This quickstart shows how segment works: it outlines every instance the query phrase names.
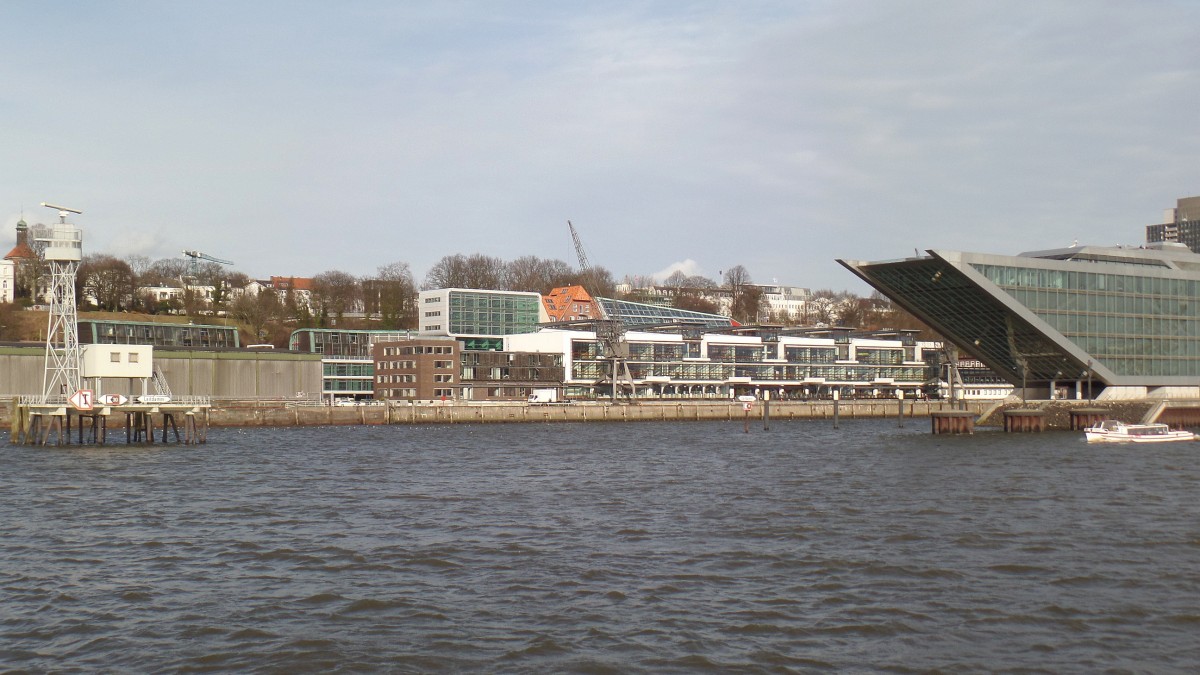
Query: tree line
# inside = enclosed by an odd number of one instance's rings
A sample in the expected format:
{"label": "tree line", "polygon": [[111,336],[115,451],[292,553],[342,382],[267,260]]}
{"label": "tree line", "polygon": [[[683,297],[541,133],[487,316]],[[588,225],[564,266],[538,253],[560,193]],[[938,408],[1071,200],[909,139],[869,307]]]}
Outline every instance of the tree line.
{"label": "tree line", "polygon": [[[398,261],[378,267],[374,274],[360,277],[337,269],[316,274],[302,294],[294,279],[283,278],[282,288],[242,292],[255,281],[245,274],[213,262],[194,263],[184,258],[151,259],[136,254],[122,259],[106,254],[85,255],[76,278],[76,296],[82,310],[154,314],[167,313],[190,316],[229,315],[241,321],[256,340],[281,344],[294,327],[366,327],[386,329],[416,329],[418,322],[417,293],[418,289],[469,288],[547,293],[555,287],[582,284],[591,295],[636,301],[660,301],[664,294],[674,308],[718,314],[724,307],[732,318],[742,324],[823,325],[863,328],[925,328],[877,293],[866,299],[845,291],[819,290],[808,299],[806,313],[799,316],[770,311],[761,286],[755,285],[748,270],[740,264],[727,269],[716,279],[676,271],[657,285],[650,276],[625,276],[620,287],[609,270],[596,266],[581,271],[562,260],[523,256],[509,261],[479,253],[446,255],[436,262],[418,285],[407,262]],[[27,269],[17,290],[19,303],[33,305],[33,283]],[[155,288],[180,289],[171,293],[155,294]]]}

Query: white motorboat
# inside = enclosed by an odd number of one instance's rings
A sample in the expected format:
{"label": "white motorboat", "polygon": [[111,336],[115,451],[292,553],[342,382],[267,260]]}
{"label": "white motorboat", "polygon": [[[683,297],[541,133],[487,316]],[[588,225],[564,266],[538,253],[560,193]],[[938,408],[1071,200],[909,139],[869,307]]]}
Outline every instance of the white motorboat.
{"label": "white motorboat", "polygon": [[1150,443],[1181,441],[1196,441],[1196,434],[1189,431],[1173,431],[1165,424],[1127,424],[1114,420],[1105,420],[1095,426],[1085,429],[1086,438],[1087,442],[1117,442]]}

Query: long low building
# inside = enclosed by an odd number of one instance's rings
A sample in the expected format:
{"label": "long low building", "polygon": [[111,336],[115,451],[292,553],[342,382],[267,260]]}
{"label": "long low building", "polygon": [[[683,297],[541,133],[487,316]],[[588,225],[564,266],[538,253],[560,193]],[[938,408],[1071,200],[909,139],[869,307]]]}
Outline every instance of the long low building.
{"label": "long low building", "polygon": [[[624,334],[622,359],[637,398],[726,398],[738,395],[766,395],[785,399],[828,398],[836,391],[845,396],[895,397],[899,391],[909,398],[921,395],[930,377],[930,356],[941,346],[917,341],[912,331],[857,335],[846,329],[791,330],[736,327],[724,332],[706,332],[699,328],[682,326],[660,330],[629,331]],[[582,398],[611,395],[614,363],[611,343],[598,336],[597,331],[547,328],[534,333],[505,336],[505,351],[562,354],[565,395]],[[622,372],[616,373],[620,388]]]}
{"label": "long low building", "polygon": [[[322,363],[319,355],[272,350],[154,347],[154,364],[163,375],[175,396],[203,396],[215,399],[291,400],[315,398],[322,388]],[[36,344],[0,344],[0,398],[35,394],[42,391],[45,368],[45,346]],[[105,394],[141,394],[139,383],[118,379],[104,381]]]}

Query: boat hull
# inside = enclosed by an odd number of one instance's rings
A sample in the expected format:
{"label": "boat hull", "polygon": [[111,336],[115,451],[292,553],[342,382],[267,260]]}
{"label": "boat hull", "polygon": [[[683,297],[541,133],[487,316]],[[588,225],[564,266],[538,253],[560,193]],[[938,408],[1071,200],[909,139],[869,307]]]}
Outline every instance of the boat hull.
{"label": "boat hull", "polygon": [[1107,443],[1155,443],[1189,441],[1196,441],[1196,435],[1188,431],[1173,431],[1165,424],[1148,424],[1130,425],[1111,420],[1106,420],[1095,426],[1085,429],[1085,437],[1088,442]]}
{"label": "boat hull", "polygon": [[1171,432],[1167,435],[1134,437],[1134,436],[1105,433],[1089,433],[1085,434],[1088,442],[1109,443],[1155,443],[1189,441],[1196,441],[1195,433],[1187,432]]}

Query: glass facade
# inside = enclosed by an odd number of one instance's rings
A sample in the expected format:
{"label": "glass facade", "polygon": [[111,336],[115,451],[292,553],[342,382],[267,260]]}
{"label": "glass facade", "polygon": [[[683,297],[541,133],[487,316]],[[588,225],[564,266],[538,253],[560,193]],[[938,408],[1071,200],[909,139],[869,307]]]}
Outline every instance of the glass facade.
{"label": "glass facade", "polygon": [[[830,387],[844,387],[849,392],[855,390],[870,392],[878,390],[890,397],[897,386],[913,391],[921,389],[930,376],[930,369],[922,362],[903,362],[904,348],[858,347],[859,363],[837,363],[837,346],[790,345],[783,341],[780,346],[787,358],[782,362],[773,359],[775,345],[707,343],[707,361],[686,361],[686,345],[682,343],[641,342],[630,339],[628,366],[633,380],[660,379],[659,387],[688,388],[698,385],[723,385],[736,378],[736,385],[745,388],[780,386],[788,397],[818,395],[818,388],[828,393]],[[572,381],[597,381],[607,377],[610,366],[597,341],[572,339]]]}
{"label": "glass facade", "polygon": [[671,323],[696,323],[715,328],[732,326],[733,322],[729,317],[654,305],[606,298],[595,298],[607,318],[619,320],[629,326]]}
{"label": "glass facade", "polygon": [[373,343],[409,339],[413,333],[405,331],[303,328],[293,331],[289,339],[289,350],[322,355],[323,371],[323,394],[331,398],[368,398],[374,393],[374,362],[371,350]]}
{"label": "glass facade", "polygon": [[495,336],[535,332],[539,322],[540,298],[535,295],[476,292],[451,290],[448,297],[449,311],[448,333],[452,335],[490,335]]}
{"label": "glass facade", "polygon": [[233,326],[205,325],[147,322],[131,322],[96,320],[78,320],[79,341],[84,344],[146,344],[165,347],[240,348],[239,330]]}
{"label": "glass facade", "polygon": [[1084,270],[1058,270],[999,265],[973,264],[974,268],[1117,376],[1200,376],[1200,280],[1141,276]]}
{"label": "glass facade", "polygon": [[364,359],[371,360],[371,346],[374,342],[395,341],[412,337],[412,331],[366,330],[348,330],[309,328],[294,330],[289,339],[289,350],[310,353],[314,353],[333,358]]}

